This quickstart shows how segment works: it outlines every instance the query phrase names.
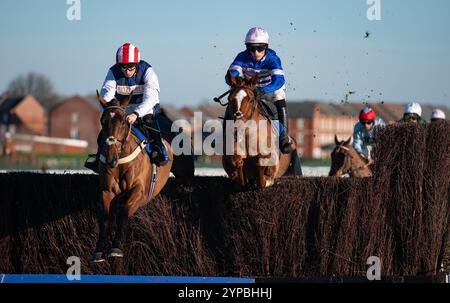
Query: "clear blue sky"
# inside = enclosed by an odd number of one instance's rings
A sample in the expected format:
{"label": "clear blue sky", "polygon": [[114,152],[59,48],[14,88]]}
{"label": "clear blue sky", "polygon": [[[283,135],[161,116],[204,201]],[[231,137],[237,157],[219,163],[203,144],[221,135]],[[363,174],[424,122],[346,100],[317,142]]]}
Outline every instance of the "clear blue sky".
{"label": "clear blue sky", "polygon": [[[344,0],[210,1],[203,0],[187,1],[156,1],[81,0],[81,21],[68,21],[66,17],[68,6],[65,0],[0,0],[0,53],[3,69],[0,75],[0,92],[4,91],[10,81],[18,75],[31,71],[42,73],[51,79],[57,92],[64,95],[92,93],[101,86],[108,68],[114,63],[116,49],[124,42],[130,41],[140,48],[143,59],[152,64],[160,80],[162,102],[179,106],[196,104],[204,100],[210,100],[227,89],[223,79],[227,68],[237,53],[244,49],[243,40],[248,28],[258,25],[267,29],[271,37],[271,46],[280,56],[286,72],[288,100],[299,100],[309,98],[340,101],[348,90],[357,91],[352,100],[415,101],[450,105],[450,0],[381,0],[381,21],[370,21],[366,18],[367,0]],[[363,37],[366,30],[372,33],[367,40]]]}

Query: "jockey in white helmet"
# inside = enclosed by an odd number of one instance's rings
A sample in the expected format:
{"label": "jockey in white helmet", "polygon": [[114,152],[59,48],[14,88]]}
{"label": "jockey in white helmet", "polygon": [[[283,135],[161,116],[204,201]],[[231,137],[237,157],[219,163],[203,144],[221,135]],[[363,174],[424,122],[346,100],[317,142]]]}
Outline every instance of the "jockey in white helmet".
{"label": "jockey in white helmet", "polygon": [[[286,93],[284,73],[280,59],[274,50],[268,48],[269,42],[269,35],[262,27],[254,27],[249,30],[245,39],[246,50],[238,54],[229,68],[232,76],[237,77],[244,77],[248,79],[252,78],[256,73],[259,74],[259,83],[255,90],[255,94],[258,99],[274,102],[277,109],[279,122],[283,125],[283,129],[280,133],[280,148],[283,153],[289,153],[293,150],[291,146],[292,142],[288,135],[288,120],[286,104]],[[227,119],[228,111],[225,114],[225,119]]]}
{"label": "jockey in white helmet", "polygon": [[442,120],[445,120],[446,118],[446,116],[443,110],[439,109],[434,109],[431,114],[431,119],[430,117],[431,122]]}
{"label": "jockey in white helmet", "polygon": [[409,102],[411,103],[407,103],[404,107],[404,113],[402,118],[399,122],[409,122],[422,124],[426,124],[426,123],[425,119],[421,116],[422,114],[422,110],[421,105],[415,102]]}

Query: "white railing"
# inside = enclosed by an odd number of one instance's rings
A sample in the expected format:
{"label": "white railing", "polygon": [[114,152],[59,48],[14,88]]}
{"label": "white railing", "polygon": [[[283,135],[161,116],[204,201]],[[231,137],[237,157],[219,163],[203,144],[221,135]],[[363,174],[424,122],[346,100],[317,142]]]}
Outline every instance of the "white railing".
{"label": "white railing", "polygon": [[85,140],[72,139],[64,138],[59,138],[42,136],[32,135],[18,134],[16,134],[12,136],[13,141],[14,139],[22,141],[35,142],[50,144],[55,144],[69,146],[84,148],[87,148],[88,144],[89,143]]}

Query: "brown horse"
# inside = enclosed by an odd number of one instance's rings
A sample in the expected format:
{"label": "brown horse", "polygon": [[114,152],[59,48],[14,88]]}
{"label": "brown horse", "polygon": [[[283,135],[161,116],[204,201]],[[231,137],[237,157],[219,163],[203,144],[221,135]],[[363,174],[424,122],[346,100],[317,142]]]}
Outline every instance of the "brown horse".
{"label": "brown horse", "polygon": [[[125,110],[132,95],[120,102],[114,101],[108,103],[97,93],[98,99],[104,110],[101,120],[103,138],[106,138],[104,154],[100,155],[99,176],[101,199],[99,217],[99,236],[92,262],[101,262],[105,260],[105,251],[110,239],[112,243],[108,257],[123,257],[123,252],[121,247],[129,218],[133,216],[139,207],[147,203],[159,193],[168,180],[172,161],[163,166],[158,167],[150,162],[150,158],[145,150],[145,141],[141,141],[131,131],[131,125],[127,122]],[[167,141],[163,141],[166,147],[168,156],[173,159],[172,151]],[[115,234],[112,238],[112,226],[116,223]]]}
{"label": "brown horse", "polygon": [[[228,175],[233,181],[236,188],[240,190],[256,183],[259,189],[273,185],[276,178],[283,176],[291,164],[291,160],[296,152],[296,144],[293,140],[293,148],[294,152],[290,154],[281,154],[278,147],[278,135],[272,136],[274,130],[274,126],[271,120],[262,115],[259,103],[255,97],[254,93],[254,89],[258,81],[258,77],[257,73],[252,79],[246,79],[239,77],[234,77],[228,72],[227,77],[231,87],[230,94],[228,98],[228,109],[229,117],[232,117],[235,123],[241,122],[241,125],[246,124],[250,121],[254,121],[257,126],[257,132],[246,127],[233,129],[234,138],[229,138],[231,142],[227,142],[227,132],[224,128],[224,154],[222,158],[222,163],[225,170]],[[233,146],[233,153],[230,154],[229,145],[227,148],[227,143]],[[240,153],[239,151],[239,144],[244,145]],[[261,146],[268,147],[263,151]]]}
{"label": "brown horse", "polygon": [[339,141],[335,135],[335,142],[336,146],[331,154],[331,168],[328,176],[335,176],[339,177],[345,174],[355,177],[369,177],[373,175],[369,167],[371,162],[367,163],[363,160],[355,150],[351,144],[351,137],[346,141]]}

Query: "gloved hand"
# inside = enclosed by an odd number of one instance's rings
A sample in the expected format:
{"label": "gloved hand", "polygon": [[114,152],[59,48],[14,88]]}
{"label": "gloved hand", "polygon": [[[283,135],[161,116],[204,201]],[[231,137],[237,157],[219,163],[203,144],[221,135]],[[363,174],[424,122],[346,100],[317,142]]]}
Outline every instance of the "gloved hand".
{"label": "gloved hand", "polygon": [[133,112],[134,113],[129,114],[126,119],[127,119],[127,122],[132,125],[138,118],[138,114]]}

